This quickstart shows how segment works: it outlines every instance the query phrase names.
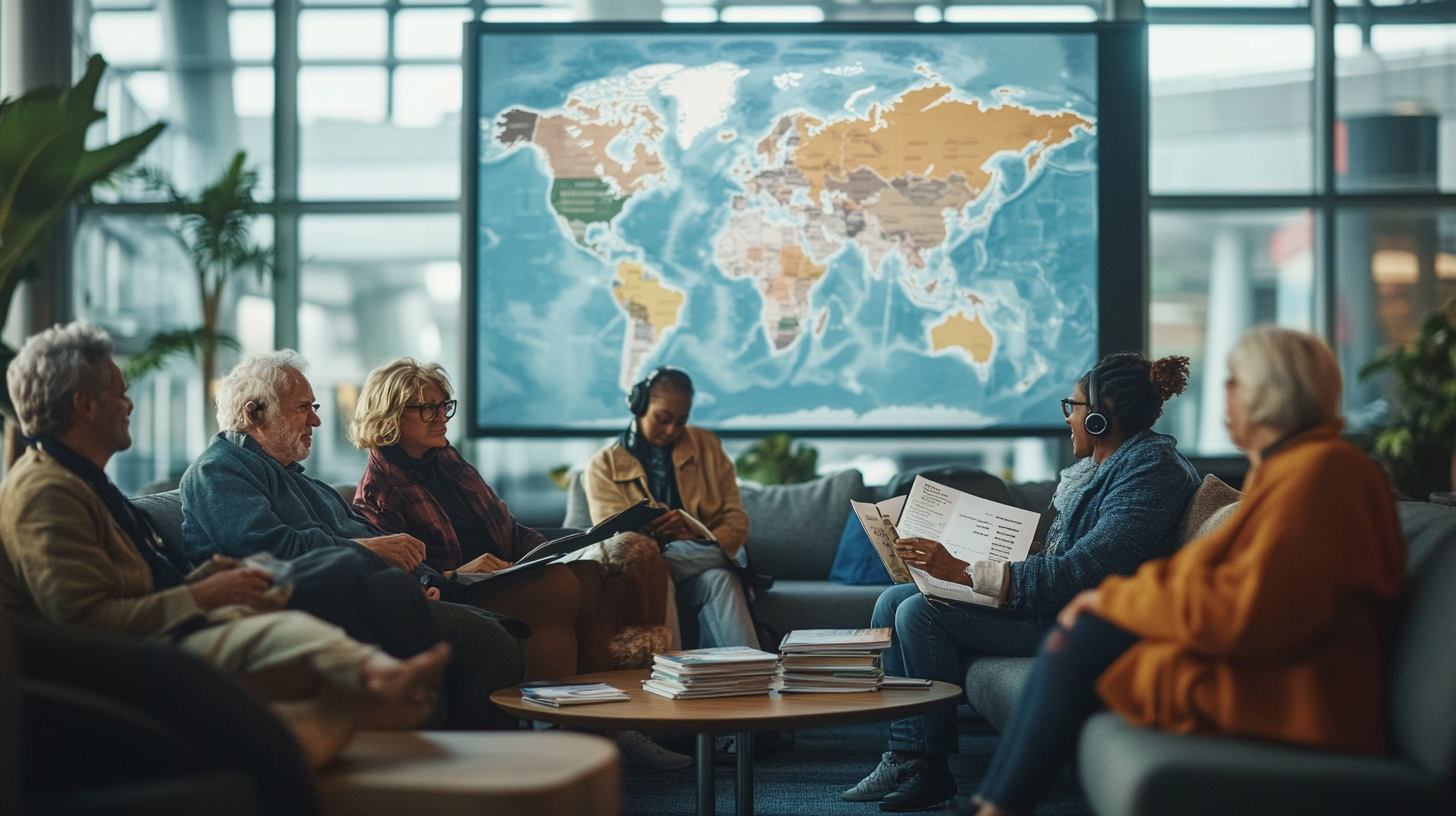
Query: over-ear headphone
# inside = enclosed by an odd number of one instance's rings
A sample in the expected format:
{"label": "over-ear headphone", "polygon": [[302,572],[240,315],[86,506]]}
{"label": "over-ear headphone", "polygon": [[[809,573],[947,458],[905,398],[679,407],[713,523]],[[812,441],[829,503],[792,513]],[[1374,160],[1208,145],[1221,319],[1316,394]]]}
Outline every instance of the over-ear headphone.
{"label": "over-ear headphone", "polygon": [[670,371],[679,373],[686,379],[688,375],[682,369],[672,366],[661,366],[650,372],[646,378],[633,385],[626,399],[626,403],[634,416],[641,417],[646,415],[650,399],[651,390],[657,379],[663,374]]}
{"label": "over-ear headphone", "polygon": [[1088,399],[1088,413],[1084,420],[1084,428],[1088,434],[1098,438],[1109,431],[1110,423],[1107,417],[1101,410],[1098,391],[1098,379],[1097,368],[1095,365],[1088,375],[1087,395]]}

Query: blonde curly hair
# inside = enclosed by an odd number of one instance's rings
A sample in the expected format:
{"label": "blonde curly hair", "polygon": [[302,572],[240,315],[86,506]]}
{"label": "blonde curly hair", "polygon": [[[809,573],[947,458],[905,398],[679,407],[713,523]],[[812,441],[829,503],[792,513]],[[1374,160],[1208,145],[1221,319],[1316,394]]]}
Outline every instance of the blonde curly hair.
{"label": "blonde curly hair", "polygon": [[369,373],[357,401],[353,418],[348,429],[348,437],[355,446],[362,450],[396,444],[400,437],[400,419],[405,406],[422,395],[425,389],[432,386],[440,390],[446,400],[451,397],[453,390],[448,376],[443,367],[437,363],[422,364],[409,357],[403,357],[379,366]]}

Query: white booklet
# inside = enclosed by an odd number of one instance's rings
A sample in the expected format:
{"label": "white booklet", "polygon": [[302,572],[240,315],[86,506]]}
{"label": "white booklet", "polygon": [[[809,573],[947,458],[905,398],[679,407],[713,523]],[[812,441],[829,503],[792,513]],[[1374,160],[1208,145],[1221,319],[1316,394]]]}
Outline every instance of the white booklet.
{"label": "white booklet", "polygon": [[982,560],[1001,561],[1023,561],[1028,556],[1040,514],[968,494],[917,476],[909,494],[876,504],[852,502],[856,514],[891,576],[898,583],[914,582],[923,594],[933,598],[985,606],[995,606],[995,598],[975,592],[967,585],[938,579],[900,559],[893,546],[896,538],[922,538],[938,542],[956,558],[969,564]]}

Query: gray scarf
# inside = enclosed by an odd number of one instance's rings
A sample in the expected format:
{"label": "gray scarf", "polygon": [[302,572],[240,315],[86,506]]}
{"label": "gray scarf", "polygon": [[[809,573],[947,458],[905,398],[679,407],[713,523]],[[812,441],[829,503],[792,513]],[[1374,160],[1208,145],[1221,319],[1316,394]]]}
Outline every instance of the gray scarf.
{"label": "gray scarf", "polygon": [[1091,455],[1079,460],[1061,472],[1060,480],[1051,502],[1057,513],[1048,531],[1044,552],[1048,555],[1054,555],[1062,543],[1066,533],[1069,516],[1097,472],[1098,464]]}

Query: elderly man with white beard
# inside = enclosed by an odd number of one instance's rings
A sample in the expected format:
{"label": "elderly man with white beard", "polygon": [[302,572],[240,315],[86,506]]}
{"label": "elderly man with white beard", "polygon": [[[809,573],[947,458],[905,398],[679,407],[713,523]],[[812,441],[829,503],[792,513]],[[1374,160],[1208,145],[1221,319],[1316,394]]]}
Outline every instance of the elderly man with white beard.
{"label": "elderly man with white beard", "polygon": [[[329,548],[344,547],[407,572],[419,567],[426,549],[419,540],[407,535],[387,535],[351,509],[330,485],[305,475],[302,461],[310,455],[313,429],[321,425],[304,358],[287,350],[246,357],[217,384],[216,397],[220,433],[181,479],[184,550],[194,559],[266,552],[287,560]],[[467,605],[430,601],[433,636],[450,644],[454,652],[442,687],[442,726],[463,729],[512,728],[516,722],[488,702],[489,692],[521,682],[525,655],[518,637],[530,636],[524,625]]]}

